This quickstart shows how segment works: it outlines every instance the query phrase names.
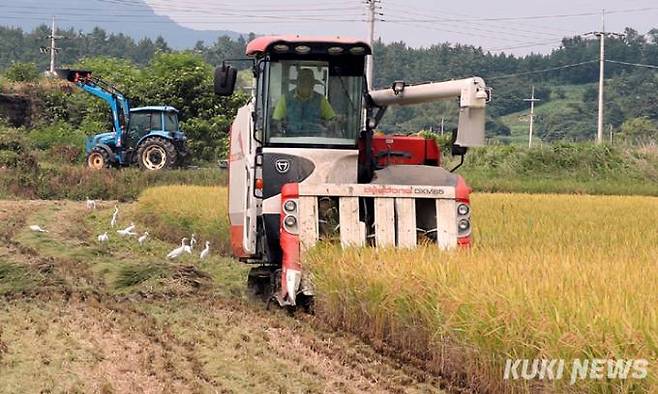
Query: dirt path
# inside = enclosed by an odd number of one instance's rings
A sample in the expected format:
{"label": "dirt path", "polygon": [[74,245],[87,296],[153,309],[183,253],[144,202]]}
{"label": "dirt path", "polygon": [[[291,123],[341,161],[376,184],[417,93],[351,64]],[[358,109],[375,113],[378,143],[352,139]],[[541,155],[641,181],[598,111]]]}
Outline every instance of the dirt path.
{"label": "dirt path", "polygon": [[[174,264],[163,261],[162,256],[173,246],[153,239],[145,248],[139,248],[134,240],[113,240],[107,248],[95,242],[96,234],[103,232],[110,215],[109,209],[92,212],[86,211],[83,204],[70,202],[8,202],[0,202],[0,374],[0,392],[101,392],[105,393],[214,392],[284,393],[439,392],[440,381],[422,371],[381,355],[353,336],[328,330],[308,316],[292,318],[280,311],[265,311],[263,305],[250,302],[242,295],[245,271],[240,265],[222,257],[214,257],[202,264],[191,258]],[[33,233],[26,227],[37,223],[50,231],[44,234]],[[123,216],[130,217],[130,207],[125,207]]]}

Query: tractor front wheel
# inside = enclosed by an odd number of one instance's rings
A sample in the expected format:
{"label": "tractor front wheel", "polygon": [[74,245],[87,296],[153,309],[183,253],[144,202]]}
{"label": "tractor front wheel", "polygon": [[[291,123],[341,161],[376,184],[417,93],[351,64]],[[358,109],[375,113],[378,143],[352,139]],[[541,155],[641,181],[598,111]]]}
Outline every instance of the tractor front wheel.
{"label": "tractor front wheel", "polygon": [[94,147],[87,156],[86,163],[87,163],[87,167],[95,170],[99,170],[110,167],[110,157],[107,151],[99,147]]}
{"label": "tractor front wheel", "polygon": [[176,149],[171,142],[162,138],[154,137],[148,139],[141,144],[138,150],[138,161],[140,168],[144,170],[155,171],[163,169],[170,169],[175,165],[177,157]]}

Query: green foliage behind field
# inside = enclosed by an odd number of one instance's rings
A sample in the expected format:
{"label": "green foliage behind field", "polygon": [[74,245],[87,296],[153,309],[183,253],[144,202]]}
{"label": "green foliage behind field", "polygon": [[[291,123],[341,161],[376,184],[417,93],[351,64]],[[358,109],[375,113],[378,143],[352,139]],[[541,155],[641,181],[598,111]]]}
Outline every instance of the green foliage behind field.
{"label": "green foliage behind field", "polygon": [[[182,130],[188,135],[192,161],[203,161],[223,159],[226,151],[226,138],[230,123],[237,110],[247,99],[240,93],[228,98],[215,96],[213,88],[213,68],[200,55],[189,52],[172,53],[159,51],[145,66],[140,66],[128,60],[104,57],[85,58],[69,66],[92,71],[95,75],[113,84],[129,98],[131,107],[154,105],[169,105],[178,108]],[[37,149],[46,150],[58,145],[75,146],[82,151],[84,137],[112,130],[109,108],[105,102],[88,94],[65,82],[40,80],[31,85],[6,85],[5,90],[28,96],[36,109],[32,114],[32,126],[27,134]],[[25,68],[14,65],[8,71]]]}
{"label": "green foliage behind field", "polygon": [[[0,126],[0,198],[59,199],[81,200],[87,198],[124,201],[133,200],[146,188],[161,185],[179,184],[213,186],[226,184],[226,172],[217,167],[153,172],[145,172],[136,168],[110,169],[99,171],[89,169],[77,162],[80,149],[69,150],[59,141],[51,141],[50,137],[56,132],[48,133],[40,131],[27,132]],[[75,138],[76,133],[72,132],[67,138]],[[38,150],[38,146],[48,150]]]}
{"label": "green foliage behind field", "polygon": [[[532,54],[520,56],[489,52],[484,49],[467,45],[440,43],[422,48],[413,48],[402,42],[384,43],[379,41],[374,44],[375,76],[374,85],[379,88],[389,86],[395,79],[415,83],[453,79],[475,75],[481,76],[493,90],[494,98],[488,110],[487,131],[490,138],[506,143],[522,143],[527,140],[527,101],[533,85],[540,101],[537,106],[536,139],[544,141],[593,141],[596,130],[596,82],[598,78],[598,41],[575,36],[563,38],[561,45],[549,54]],[[136,105],[168,103],[181,108],[187,131],[193,136],[195,153],[204,159],[215,158],[223,151],[221,138],[216,135],[226,133],[225,123],[231,119],[235,103],[230,99],[210,98],[208,88],[211,67],[226,59],[243,57],[246,40],[221,37],[211,43],[200,42],[189,52],[173,52],[164,41],[144,39],[138,42],[126,36],[108,34],[100,28],[89,33],[59,32],[72,38],[61,43],[60,63],[88,68],[122,88]],[[607,81],[605,127],[612,126],[614,134],[622,133],[622,124],[645,118],[639,133],[643,140],[658,138],[653,130],[658,128],[658,103],[655,98],[658,81],[654,70],[610,63],[606,67]],[[33,50],[48,30],[43,26],[32,32],[24,32],[19,29],[0,27],[0,72],[6,72],[5,80],[33,81],[35,69],[44,70],[48,58]],[[390,109],[380,125],[383,131],[405,133],[423,130],[439,130],[442,123],[449,132],[456,127],[457,112],[454,103],[438,103],[418,106]],[[63,98],[53,94],[42,97],[45,120],[66,120],[77,128],[84,119],[107,123],[106,105],[76,93]],[[652,29],[644,34],[628,27],[623,37],[610,38],[607,43],[607,59],[658,66],[658,29]],[[578,67],[558,69],[564,65],[584,63]],[[209,124],[213,126],[214,134],[206,138]],[[237,63],[239,67],[248,68],[248,64]],[[559,70],[534,73],[555,68]],[[526,122],[518,121],[524,115]]]}
{"label": "green foliage behind field", "polygon": [[651,145],[636,147],[567,143],[558,143],[529,149],[517,146],[490,146],[473,150],[468,153],[465,166],[459,170],[471,187],[478,191],[498,192],[558,193],[606,194],[611,195],[636,194],[658,196],[658,147]]}

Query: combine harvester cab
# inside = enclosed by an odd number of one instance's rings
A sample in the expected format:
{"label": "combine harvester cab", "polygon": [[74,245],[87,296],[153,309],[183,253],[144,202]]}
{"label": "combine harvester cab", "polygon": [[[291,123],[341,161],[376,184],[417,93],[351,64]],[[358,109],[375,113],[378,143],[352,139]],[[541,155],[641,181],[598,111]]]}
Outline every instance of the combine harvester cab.
{"label": "combine harvester cab", "polygon": [[[441,156],[435,140],[414,136],[378,136],[373,132],[388,106],[417,104],[445,99],[460,99],[459,131],[453,135],[453,154],[464,155],[469,147],[483,145],[484,139],[485,107],[490,95],[483,80],[478,77],[412,86],[399,81],[387,89],[368,91],[364,70],[370,47],[359,40],[331,37],[270,36],[258,38],[247,45],[247,55],[254,59],[255,84],[251,100],[239,110],[230,132],[229,183],[229,211],[233,254],[243,262],[255,264],[249,276],[249,285],[255,292],[284,306],[306,305],[314,293],[302,269],[302,256],[320,240],[340,242],[343,246],[412,247],[429,241],[444,249],[470,246],[471,236],[469,189],[462,177],[440,167]],[[238,70],[225,64],[215,70],[215,92],[225,96],[233,93]]]}

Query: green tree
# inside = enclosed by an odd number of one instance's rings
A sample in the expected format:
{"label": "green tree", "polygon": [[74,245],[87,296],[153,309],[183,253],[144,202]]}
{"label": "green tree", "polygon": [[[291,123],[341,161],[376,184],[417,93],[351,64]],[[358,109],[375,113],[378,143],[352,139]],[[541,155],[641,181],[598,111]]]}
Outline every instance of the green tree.
{"label": "green tree", "polygon": [[619,135],[624,141],[632,143],[640,143],[652,141],[654,142],[658,140],[658,125],[650,119],[646,117],[639,117],[625,121],[621,126],[621,131]]}
{"label": "green tree", "polygon": [[16,62],[9,67],[4,74],[7,79],[11,81],[18,82],[34,82],[38,80],[41,76],[37,67],[35,63],[30,63]]}

